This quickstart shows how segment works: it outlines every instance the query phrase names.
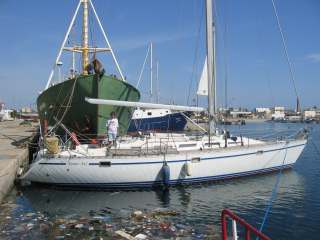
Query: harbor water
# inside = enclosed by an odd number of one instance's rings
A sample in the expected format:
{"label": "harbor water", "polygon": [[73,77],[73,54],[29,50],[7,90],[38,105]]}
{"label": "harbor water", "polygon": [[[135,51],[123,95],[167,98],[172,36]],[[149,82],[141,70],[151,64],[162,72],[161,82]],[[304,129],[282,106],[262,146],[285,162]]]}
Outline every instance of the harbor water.
{"label": "harbor water", "polygon": [[[212,183],[172,188],[167,191],[142,190],[136,191],[84,191],[56,189],[32,186],[21,188],[15,188],[0,207],[0,239],[122,239],[117,231],[146,239],[220,239],[220,213],[225,208],[229,208],[254,226],[259,228],[278,176],[279,172]],[[283,134],[289,135],[304,127],[308,127],[310,131],[310,138],[307,146],[293,169],[282,172],[276,196],[262,232],[274,239],[289,239],[293,240],[304,239],[319,239],[320,225],[320,125],[314,124],[305,125],[301,124],[271,123],[250,123],[243,126],[227,126],[234,135],[240,134],[255,137],[275,137],[273,133],[279,136]]]}

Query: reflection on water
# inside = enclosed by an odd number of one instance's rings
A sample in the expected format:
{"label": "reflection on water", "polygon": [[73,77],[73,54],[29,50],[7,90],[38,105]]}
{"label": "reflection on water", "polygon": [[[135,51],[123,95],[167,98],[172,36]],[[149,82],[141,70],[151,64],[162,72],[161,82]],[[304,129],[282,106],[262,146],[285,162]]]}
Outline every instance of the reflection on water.
{"label": "reflection on water", "polygon": [[[167,191],[144,191],[110,192],[78,191],[66,191],[55,189],[33,188],[24,190],[22,200],[29,206],[36,211],[47,211],[50,215],[65,214],[73,214],[86,215],[91,210],[97,210],[106,207],[116,210],[131,209],[140,209],[151,210],[161,207],[166,207],[178,211],[183,217],[183,221],[199,221],[203,223],[212,222],[218,223],[221,210],[227,207],[233,209],[242,214],[255,210],[259,211],[263,210],[269,198],[276,179],[276,173],[267,175],[229,181],[212,184],[173,188]],[[281,179],[277,203],[293,204],[304,197],[303,179],[300,175],[293,171],[285,171]]]}
{"label": "reflection on water", "polygon": [[[75,214],[86,217],[92,210],[97,211],[106,207],[112,209],[116,215],[129,214],[134,210],[152,211],[158,208],[164,208],[176,211],[180,215],[171,220],[180,224],[193,225],[199,230],[204,229],[211,224],[214,224],[218,230],[222,208],[229,208],[247,220],[255,226],[259,227],[263,217],[265,209],[272,192],[278,173],[244,178],[225,181],[213,184],[206,184],[172,188],[168,191],[122,191],[118,192],[90,191],[66,191],[59,189],[49,189],[32,187],[24,189],[21,196],[16,199],[24,208],[46,213],[51,216],[63,216]],[[284,171],[281,177],[278,192],[264,230],[265,233],[274,239],[316,239],[320,231],[320,194],[319,190],[320,174],[320,158],[310,141],[293,170]],[[249,135],[259,137],[272,131],[292,133],[303,126],[296,124],[249,124],[241,128],[234,126],[229,126],[233,132],[241,133],[245,130]],[[312,130],[311,141],[320,148],[320,128],[315,125]]]}
{"label": "reflection on water", "polygon": [[[215,226],[212,231],[219,232],[220,216],[221,210],[225,208],[230,208],[244,217],[257,226],[261,220],[267,202],[277,177],[277,173],[265,175],[232,180],[213,184],[197,185],[186,187],[173,188],[166,191],[123,191],[119,192],[71,191],[65,191],[60,189],[32,188],[23,189],[22,195],[17,198],[17,203],[24,207],[25,212],[38,212],[45,213],[47,216],[57,218],[67,218],[78,216],[77,218],[89,218],[92,212],[98,213],[102,209],[112,209],[112,219],[128,218],[134,210],[141,210],[146,213],[155,211],[155,209],[168,209],[177,212],[178,216],[171,217],[170,222],[186,226],[193,226],[199,232],[206,232],[209,226]],[[282,214],[283,208],[288,209],[293,209],[295,205],[303,200],[304,196],[304,177],[293,171],[285,171],[282,176],[278,192],[276,204],[280,206],[279,214]],[[23,211],[19,210],[16,215],[18,215]]]}

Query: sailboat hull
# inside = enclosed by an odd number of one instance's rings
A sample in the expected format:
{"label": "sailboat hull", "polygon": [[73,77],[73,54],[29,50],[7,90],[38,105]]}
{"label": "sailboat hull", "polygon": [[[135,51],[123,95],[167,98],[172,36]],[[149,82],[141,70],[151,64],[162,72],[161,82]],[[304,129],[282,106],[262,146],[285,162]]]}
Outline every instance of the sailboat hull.
{"label": "sailboat hull", "polygon": [[306,140],[295,140],[290,142],[281,142],[259,146],[245,147],[239,147],[226,149],[189,152],[185,154],[151,155],[147,156],[121,157],[99,157],[51,158],[43,158],[40,154],[35,164],[34,162],[28,172],[24,175],[23,179],[33,182],[65,186],[95,188],[141,188],[158,186],[163,185],[163,174],[164,158],[169,168],[170,176],[169,185],[187,184],[219,180],[264,173],[286,168],[292,167],[302,152],[306,144]]}
{"label": "sailboat hull", "polygon": [[54,126],[57,121],[61,121],[69,130],[81,134],[79,135],[98,136],[105,135],[106,131],[106,122],[112,111],[116,111],[119,122],[119,130],[120,134],[126,133],[132,113],[132,108],[124,107],[92,105],[86,102],[84,97],[130,101],[139,101],[140,95],[138,90],[126,82],[117,79],[111,76],[104,76],[100,77],[93,75],[82,75],[74,79],[67,80],[50,87],[39,95],[37,102],[37,106],[42,127],[47,122],[49,126]]}
{"label": "sailboat hull", "polygon": [[184,115],[185,114],[183,114],[179,112],[175,112],[177,113],[172,113],[162,116],[158,116],[150,118],[136,118],[131,120],[128,130],[128,132],[132,132],[143,131],[141,132],[150,131],[154,131],[165,132],[169,131],[176,132],[183,131],[187,123],[187,121]]}

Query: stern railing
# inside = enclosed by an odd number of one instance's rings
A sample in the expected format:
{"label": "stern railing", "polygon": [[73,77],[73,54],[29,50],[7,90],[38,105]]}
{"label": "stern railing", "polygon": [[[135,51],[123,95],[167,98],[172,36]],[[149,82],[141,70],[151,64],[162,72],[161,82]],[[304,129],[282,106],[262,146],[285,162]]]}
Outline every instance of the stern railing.
{"label": "stern railing", "polygon": [[255,235],[255,239],[266,240],[270,240],[272,239],[265,235],[254,227],[238,216],[228,209],[224,209],[222,212],[221,216],[222,240],[228,240],[228,233],[227,228],[228,218],[232,220],[232,240],[239,240],[237,228],[237,224],[239,224],[245,228],[245,240],[250,240],[252,235]]}

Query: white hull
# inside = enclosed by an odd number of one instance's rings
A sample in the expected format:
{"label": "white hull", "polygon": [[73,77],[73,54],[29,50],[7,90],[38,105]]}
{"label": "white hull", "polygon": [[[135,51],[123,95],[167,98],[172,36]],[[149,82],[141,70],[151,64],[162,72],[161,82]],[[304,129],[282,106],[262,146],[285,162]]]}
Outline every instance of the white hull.
{"label": "white hull", "polygon": [[[300,140],[293,140],[289,142],[284,141],[271,144],[232,147],[199,151],[187,151],[176,154],[156,155],[139,156],[109,157],[102,156],[98,157],[66,157],[44,158],[39,154],[36,161],[32,164],[28,172],[24,175],[23,179],[33,182],[48,184],[82,187],[107,188],[127,188],[150,187],[163,184],[163,169],[164,161],[166,161],[170,169],[170,185],[210,181],[251,175],[273,171],[278,169],[291,167],[299,157],[305,146],[307,140],[304,139]],[[187,162],[189,162],[188,168],[189,172],[187,170]]]}

